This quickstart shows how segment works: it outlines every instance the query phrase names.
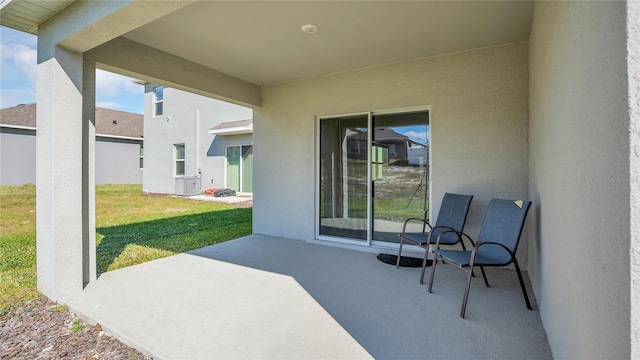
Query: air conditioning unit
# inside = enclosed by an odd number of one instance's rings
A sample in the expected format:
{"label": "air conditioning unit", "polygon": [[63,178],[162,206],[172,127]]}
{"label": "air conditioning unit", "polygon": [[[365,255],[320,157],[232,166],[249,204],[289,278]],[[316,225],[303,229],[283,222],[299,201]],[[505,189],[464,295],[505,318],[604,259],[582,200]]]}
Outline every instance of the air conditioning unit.
{"label": "air conditioning unit", "polygon": [[198,195],[200,193],[201,185],[201,178],[193,176],[182,176],[184,177],[179,177],[175,179],[175,195],[182,196]]}

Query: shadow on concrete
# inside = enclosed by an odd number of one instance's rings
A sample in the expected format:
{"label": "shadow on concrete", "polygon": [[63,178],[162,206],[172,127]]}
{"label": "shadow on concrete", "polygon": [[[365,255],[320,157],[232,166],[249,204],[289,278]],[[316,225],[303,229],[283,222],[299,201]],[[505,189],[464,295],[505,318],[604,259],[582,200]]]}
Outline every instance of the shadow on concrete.
{"label": "shadow on concrete", "polygon": [[378,261],[375,253],[367,253],[286,239],[253,235],[226,243],[192,251],[188,254],[291,277],[319,304],[374,358],[520,358],[552,358],[538,311],[527,311],[515,272],[504,269],[486,269],[492,288],[486,288],[478,278],[473,281],[466,320],[458,316],[461,303],[466,273],[447,265],[437,268],[433,294],[427,293],[427,285],[419,284],[419,268],[396,268]]}

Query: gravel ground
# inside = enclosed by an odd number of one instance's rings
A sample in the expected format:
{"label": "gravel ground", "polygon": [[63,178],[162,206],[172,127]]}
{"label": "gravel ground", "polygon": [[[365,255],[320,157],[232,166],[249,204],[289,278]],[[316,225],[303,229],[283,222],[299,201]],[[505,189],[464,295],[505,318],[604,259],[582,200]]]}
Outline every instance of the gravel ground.
{"label": "gravel ground", "polygon": [[0,359],[151,359],[141,353],[102,331],[99,325],[92,327],[85,324],[63,307],[51,301],[45,297],[41,297],[14,308],[5,316],[0,319]]}

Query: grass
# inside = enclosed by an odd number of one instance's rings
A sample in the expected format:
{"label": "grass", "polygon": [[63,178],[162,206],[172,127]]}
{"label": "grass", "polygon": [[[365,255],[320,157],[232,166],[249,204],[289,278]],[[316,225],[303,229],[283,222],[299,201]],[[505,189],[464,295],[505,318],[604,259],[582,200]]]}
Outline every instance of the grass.
{"label": "grass", "polygon": [[74,319],[71,325],[70,333],[75,333],[84,329],[85,328],[85,324],[79,319]]}
{"label": "grass", "polygon": [[36,289],[35,264],[36,249],[35,234],[35,186],[2,186],[0,190],[0,315],[4,315],[6,311],[15,305],[39,296],[39,292]]}
{"label": "grass", "polygon": [[[375,195],[373,199],[373,217],[378,219],[403,223],[409,217],[423,218],[429,204],[428,197],[425,205],[425,198],[429,193],[429,182],[425,172],[429,169],[408,166],[408,159],[394,159],[394,166],[385,166],[382,176],[375,180]],[[363,219],[367,217],[367,206],[366,163],[361,160],[349,159],[348,166],[351,171],[347,186],[346,195],[348,203],[349,217]],[[320,195],[321,214],[326,214],[325,206],[332,201],[327,201],[326,197],[335,196],[339,204],[343,195],[339,190],[332,194],[331,189],[332,184],[329,177],[323,180],[326,184]],[[406,162],[405,166],[398,165]]]}
{"label": "grass", "polygon": [[50,308],[49,309],[50,312],[57,313],[64,312],[68,310],[68,307],[65,305],[57,305]]}
{"label": "grass", "polygon": [[[166,196],[150,196],[142,194],[140,185],[101,185],[96,187],[96,243],[97,269],[99,273],[137,264],[251,234],[251,209],[236,208],[217,203],[193,201]],[[12,307],[40,295],[36,288],[35,186],[2,186],[0,190],[0,317]]]}

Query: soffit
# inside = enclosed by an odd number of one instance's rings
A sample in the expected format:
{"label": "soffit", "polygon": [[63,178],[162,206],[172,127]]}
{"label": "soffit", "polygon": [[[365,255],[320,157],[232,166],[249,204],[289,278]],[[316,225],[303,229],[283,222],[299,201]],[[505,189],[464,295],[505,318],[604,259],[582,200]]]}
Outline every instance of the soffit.
{"label": "soffit", "polygon": [[[266,86],[367,67],[461,51],[524,41],[528,40],[532,18],[533,1],[433,1],[277,2],[215,2],[205,1],[190,5],[128,33],[124,37],[261,86]],[[320,28],[316,34],[304,34],[299,27],[305,24],[315,24]]]}
{"label": "soffit", "polygon": [[45,1],[41,0],[0,0],[0,24],[17,30],[34,34],[38,34],[38,26],[64,9],[77,0],[49,0]]}

